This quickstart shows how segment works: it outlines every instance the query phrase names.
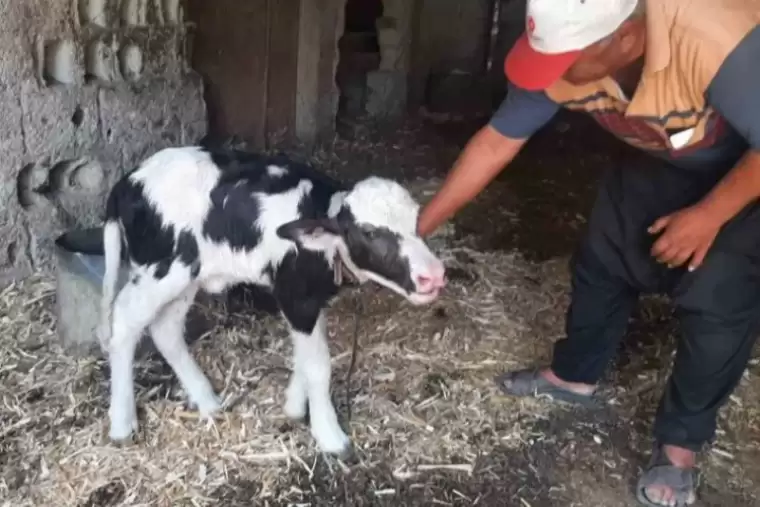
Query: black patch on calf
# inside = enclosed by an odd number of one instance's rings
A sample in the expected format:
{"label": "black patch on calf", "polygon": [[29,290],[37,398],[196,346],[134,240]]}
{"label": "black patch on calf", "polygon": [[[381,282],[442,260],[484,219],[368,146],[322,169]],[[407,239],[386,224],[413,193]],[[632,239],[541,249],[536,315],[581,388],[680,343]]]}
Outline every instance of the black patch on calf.
{"label": "black patch on calf", "polygon": [[164,226],[158,213],[149,203],[144,196],[142,183],[134,181],[126,177],[118,181],[109,195],[106,206],[107,220],[119,220],[123,226],[126,241],[125,248],[130,259],[141,265],[149,265],[169,261],[173,258],[175,246],[174,241],[175,231],[172,225]]}
{"label": "black patch on calf", "polygon": [[[235,311],[241,311],[248,308],[252,308],[255,312],[262,312],[266,314],[274,315],[279,312],[279,307],[270,287],[248,283],[240,283],[229,290],[227,297],[228,307]],[[268,263],[262,271],[263,275],[269,278],[273,286],[275,278],[275,271],[272,264]]]}
{"label": "black patch on calf", "polygon": [[344,207],[338,214],[337,218],[342,230],[352,260],[361,269],[372,272],[395,283],[408,292],[414,292],[416,286],[411,278],[408,259],[401,257],[400,250],[401,237],[396,233],[385,227],[379,227],[366,224],[357,225],[355,218],[351,211]]}
{"label": "black patch on calf", "polygon": [[[312,190],[303,196],[298,208],[300,214],[306,218],[316,218],[326,214],[331,197],[339,186],[337,182],[316,171],[306,164],[297,163],[282,156],[274,157],[234,150],[214,149],[206,149],[212,160],[222,171],[222,176],[211,194],[212,206],[204,226],[204,235],[213,241],[229,243],[233,248],[251,250],[260,242],[262,233],[256,222],[260,214],[260,203],[254,194],[260,193],[270,195],[287,192],[298,186],[299,182],[307,178],[313,185]],[[267,168],[271,165],[283,169],[283,175],[270,175]]]}
{"label": "black patch on calf", "polygon": [[228,243],[231,248],[241,250],[253,250],[261,239],[262,232],[257,223],[260,212],[260,204],[246,180],[236,180],[220,181],[210,194],[212,205],[202,227],[204,236],[218,243]]}
{"label": "black patch on calf", "polygon": [[244,283],[233,286],[227,293],[227,310],[233,313],[246,313],[251,311],[255,314],[266,315],[277,315],[279,312],[279,307],[269,288],[249,283]]}
{"label": "black patch on calf", "polygon": [[179,234],[177,241],[176,254],[182,263],[191,268],[191,276],[194,278],[198,276],[200,269],[199,247],[196,239],[190,231],[184,230]]}
{"label": "black patch on calf", "polygon": [[174,260],[170,258],[166,258],[168,259],[163,259],[156,264],[153,276],[156,280],[160,280],[164,278],[168,273],[172,264],[173,264]]}
{"label": "black patch on calf", "polygon": [[190,231],[184,230],[178,234],[175,249],[171,258],[162,259],[156,264],[156,268],[154,272],[154,278],[161,280],[167,275],[173,263],[178,260],[191,269],[190,272],[192,278],[198,277],[200,270],[199,248],[196,240]]}
{"label": "black patch on calf", "polygon": [[107,220],[120,220],[126,239],[124,246],[128,256],[133,262],[144,266],[155,265],[154,277],[159,280],[166,276],[174,261],[178,259],[184,264],[191,268],[191,276],[196,277],[200,270],[199,250],[197,242],[190,231],[183,230],[179,234],[175,243],[175,227],[171,225],[163,225],[159,214],[149,203],[144,196],[142,183],[125,177],[115,185],[107,200],[106,209]]}
{"label": "black patch on calf", "polygon": [[[253,191],[268,194],[283,193],[297,186],[301,180],[309,180],[313,185],[312,194],[317,210],[322,208],[326,211],[331,196],[338,190],[344,190],[343,186],[337,181],[318,171],[308,164],[296,162],[283,155],[271,156],[237,150],[206,149],[213,162],[223,171],[219,184],[245,180]],[[284,174],[279,176],[271,176],[266,168],[271,165],[285,170]]]}
{"label": "black patch on calf", "polygon": [[305,251],[289,252],[283,259],[277,271],[274,286],[273,293],[284,316],[296,331],[306,334],[311,334],[320,312],[337,293],[338,289],[334,282],[333,271],[322,253]]}

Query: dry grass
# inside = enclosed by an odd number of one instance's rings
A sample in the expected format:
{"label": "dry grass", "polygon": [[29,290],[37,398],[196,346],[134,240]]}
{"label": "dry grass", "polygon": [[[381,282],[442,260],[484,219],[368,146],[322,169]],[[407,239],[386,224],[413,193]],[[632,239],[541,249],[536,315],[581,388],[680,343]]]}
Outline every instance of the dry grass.
{"label": "dry grass", "polygon": [[[216,303],[198,308],[214,325],[194,346],[193,352],[226,402],[227,410],[215,423],[203,425],[186,409],[184,398],[171,372],[156,357],[139,362],[137,374],[141,429],[137,443],[120,449],[106,441],[107,366],[100,358],[71,358],[58,346],[53,310],[54,288],[48,279],[31,279],[5,289],[0,298],[0,400],[2,480],[0,490],[12,505],[78,505],[110,488],[123,505],[212,505],[211,493],[229,480],[230,472],[252,474],[260,484],[259,500],[283,501],[300,494],[282,486],[283,472],[300,467],[309,474],[314,464],[314,444],[305,426],[290,427],[282,416],[281,407],[288,372],[290,348],[286,330],[278,319],[237,316],[233,323]],[[447,249],[444,254],[456,280],[444,300],[433,309],[415,309],[386,292],[367,288],[358,293],[364,303],[359,357],[353,379],[354,392],[350,433],[357,447],[360,467],[381,459],[405,480],[430,469],[471,472],[480,450],[473,437],[493,430],[495,420],[512,427],[498,436],[504,445],[520,446],[528,436],[520,428],[519,414],[526,411],[536,418],[545,410],[537,401],[507,401],[493,396],[492,377],[500,370],[547,351],[549,339],[528,339],[529,319],[541,312],[560,313],[554,290],[536,290],[537,270],[513,255],[477,253],[464,247]],[[354,296],[345,292],[330,311],[330,326],[334,359],[336,403],[344,410],[343,378],[350,356]],[[336,474],[349,467],[334,461]]]}

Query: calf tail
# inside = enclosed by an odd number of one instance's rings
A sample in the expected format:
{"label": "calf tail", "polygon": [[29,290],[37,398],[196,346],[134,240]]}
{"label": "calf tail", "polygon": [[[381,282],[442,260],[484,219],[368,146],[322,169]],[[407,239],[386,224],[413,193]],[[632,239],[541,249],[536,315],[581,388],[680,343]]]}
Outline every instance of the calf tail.
{"label": "calf tail", "polygon": [[101,315],[100,328],[98,332],[98,337],[104,351],[108,351],[111,335],[112,324],[111,320],[112,314],[112,306],[114,301],[119,272],[121,261],[121,234],[118,221],[114,218],[109,218],[106,222],[103,231],[103,239],[105,266],[104,274],[102,283],[101,308]]}

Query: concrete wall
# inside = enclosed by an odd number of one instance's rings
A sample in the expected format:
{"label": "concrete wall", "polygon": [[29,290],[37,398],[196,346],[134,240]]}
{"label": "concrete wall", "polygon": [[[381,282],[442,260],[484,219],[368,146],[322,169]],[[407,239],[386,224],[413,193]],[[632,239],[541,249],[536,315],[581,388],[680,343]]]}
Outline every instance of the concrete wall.
{"label": "concrete wall", "polygon": [[111,183],[145,156],[165,146],[197,142],[206,132],[206,115],[201,82],[186,64],[190,41],[180,0],[0,0],[0,191],[0,282],[50,268],[53,241],[62,230],[100,224],[105,195]]}

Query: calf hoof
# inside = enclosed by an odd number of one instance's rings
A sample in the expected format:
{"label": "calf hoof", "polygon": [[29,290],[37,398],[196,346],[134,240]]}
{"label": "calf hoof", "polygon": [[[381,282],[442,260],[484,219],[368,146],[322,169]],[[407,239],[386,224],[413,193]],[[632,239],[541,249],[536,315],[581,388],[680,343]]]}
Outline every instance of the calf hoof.
{"label": "calf hoof", "polygon": [[128,419],[118,421],[112,420],[110,425],[109,438],[114,444],[121,445],[128,445],[134,441],[134,436],[138,429],[138,424],[136,418],[130,420]]}
{"label": "calf hoof", "polygon": [[136,433],[131,433],[125,437],[116,437],[113,435],[109,435],[110,442],[117,448],[123,448],[128,447],[136,443]]}
{"label": "calf hoof", "polygon": [[317,442],[319,449],[323,452],[333,455],[342,459],[351,455],[353,451],[350,439],[340,430],[334,430],[336,431],[324,432],[312,432],[313,435]]}
{"label": "calf hoof", "polygon": [[216,395],[212,394],[198,401],[194,401],[193,404],[199,412],[199,416],[203,419],[212,418],[222,410],[222,403]]}
{"label": "calf hoof", "polygon": [[347,438],[344,444],[343,444],[330,447],[318,444],[321,451],[327,454],[329,454],[345,462],[349,462],[353,460],[356,456],[355,452],[351,443]]}
{"label": "calf hoof", "polygon": [[335,456],[348,465],[352,465],[358,463],[358,456],[353,446],[349,442],[348,446],[340,453]]}

